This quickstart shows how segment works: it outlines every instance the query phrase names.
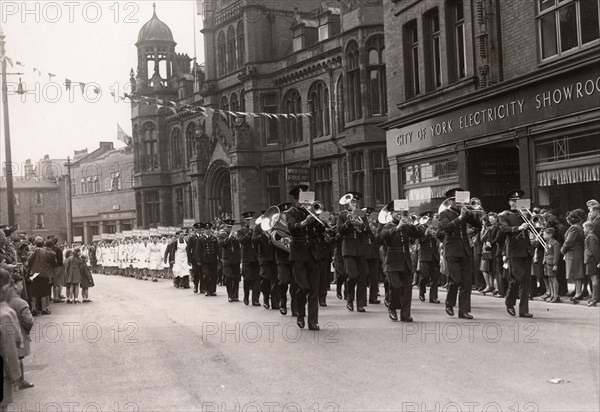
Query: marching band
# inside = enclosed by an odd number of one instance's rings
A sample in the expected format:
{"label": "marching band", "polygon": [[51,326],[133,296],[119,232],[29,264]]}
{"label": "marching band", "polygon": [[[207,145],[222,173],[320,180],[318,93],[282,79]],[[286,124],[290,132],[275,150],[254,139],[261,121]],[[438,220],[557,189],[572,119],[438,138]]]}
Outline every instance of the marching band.
{"label": "marching band", "polygon": [[240,229],[235,231],[236,221],[229,219],[217,223],[195,223],[188,234],[182,229],[172,241],[154,236],[147,244],[130,240],[98,245],[95,249],[97,268],[105,274],[122,274],[156,282],[159,274],[173,278],[175,288],[189,289],[192,275],[194,292],[216,297],[217,283],[226,286],[228,302],[239,302],[239,284],[243,277],[244,304],[261,306],[288,315],[288,292],[291,312],[299,328],[319,329],[319,307],[327,307],[327,292],[332,282],[336,285],[336,298],[346,301],[348,311],[366,312],[367,304],[379,304],[379,284],[383,279],[389,318],[394,321],[411,322],[412,287],[418,285],[420,301],[425,302],[429,286],[428,303],[439,304],[438,287],[448,288],[444,307],[447,315],[453,316],[458,302],[458,318],[472,319],[471,296],[475,286],[484,295],[488,293],[504,298],[508,315],[530,318],[529,301],[538,295],[549,303],[559,302],[561,294],[558,274],[562,263],[567,278],[575,282],[574,304],[582,300],[589,284],[593,290],[587,306],[596,306],[598,299],[600,204],[594,200],[588,202],[589,215],[580,209],[569,213],[569,230],[558,222],[556,211],[532,210],[522,190],[516,189],[507,194],[508,209],[498,214],[484,210],[480,200],[461,188],[449,190],[437,213],[409,214],[408,200],[400,199],[388,203],[377,215],[371,207],[360,207],[361,193],[348,191],[338,202],[344,209],[337,215],[325,211],[307,185],[298,185],[289,192],[294,202],[272,206],[256,215],[253,211],[246,212]]}

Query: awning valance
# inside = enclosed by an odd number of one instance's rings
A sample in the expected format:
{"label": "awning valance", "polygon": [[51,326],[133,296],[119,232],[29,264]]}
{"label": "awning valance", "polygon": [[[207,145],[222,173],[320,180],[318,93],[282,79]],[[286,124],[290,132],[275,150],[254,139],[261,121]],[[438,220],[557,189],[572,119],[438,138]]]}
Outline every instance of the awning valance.
{"label": "awning valance", "polygon": [[576,167],[557,170],[543,171],[537,173],[538,186],[550,186],[554,184],[560,185],[580,183],[596,181],[600,181],[600,165],[585,165],[587,166]]}
{"label": "awning valance", "polygon": [[451,183],[453,184],[428,187],[424,187],[406,190],[406,197],[409,201],[422,200],[426,200],[436,198],[445,198],[445,193],[449,190],[457,187],[457,183]]}

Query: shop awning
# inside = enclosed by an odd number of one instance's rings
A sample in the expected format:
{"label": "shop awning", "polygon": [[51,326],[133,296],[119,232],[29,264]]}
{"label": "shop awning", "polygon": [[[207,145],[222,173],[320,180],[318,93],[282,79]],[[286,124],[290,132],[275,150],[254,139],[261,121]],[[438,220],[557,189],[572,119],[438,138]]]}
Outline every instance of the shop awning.
{"label": "shop awning", "polygon": [[585,166],[556,170],[537,172],[538,184],[540,186],[550,186],[554,184],[560,185],[580,183],[596,181],[600,181],[600,165],[587,165]]}

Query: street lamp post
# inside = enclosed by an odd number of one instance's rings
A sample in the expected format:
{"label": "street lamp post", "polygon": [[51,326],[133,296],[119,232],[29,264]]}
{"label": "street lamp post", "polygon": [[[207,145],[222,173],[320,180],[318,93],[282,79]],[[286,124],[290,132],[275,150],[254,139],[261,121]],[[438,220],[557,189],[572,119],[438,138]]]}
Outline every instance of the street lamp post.
{"label": "street lamp post", "polygon": [[5,38],[1,25],[0,28],[0,57],[2,69],[2,75],[1,77],[2,85],[3,118],[4,122],[5,151],[5,171],[7,191],[7,203],[8,225],[12,227],[15,223],[14,196],[12,162],[9,119],[7,82],[7,64],[5,52]]}
{"label": "street lamp post", "polygon": [[72,219],[73,221],[72,207],[71,172],[71,167],[70,156],[68,156],[66,165],[68,173],[67,186],[67,215],[68,213],[67,220],[67,243],[73,243],[73,224]]}

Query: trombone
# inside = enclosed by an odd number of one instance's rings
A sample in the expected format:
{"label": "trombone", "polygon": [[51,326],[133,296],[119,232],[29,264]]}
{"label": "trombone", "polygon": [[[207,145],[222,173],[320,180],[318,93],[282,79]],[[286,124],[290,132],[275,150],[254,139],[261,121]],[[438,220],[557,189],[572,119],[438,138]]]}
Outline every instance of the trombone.
{"label": "trombone", "polygon": [[307,206],[303,205],[302,207],[318,222],[325,227],[329,227],[317,216],[320,215],[323,211],[323,204],[320,202],[316,201],[309,206]]}
{"label": "trombone", "polygon": [[[546,251],[548,251],[548,246],[547,244],[541,235],[537,230],[536,226],[533,220],[535,219],[537,215],[534,215],[530,210],[526,208],[518,209],[520,215],[524,222],[528,225],[530,230],[534,235],[536,239],[544,249]],[[527,216],[526,213],[533,217],[530,220]]]}

